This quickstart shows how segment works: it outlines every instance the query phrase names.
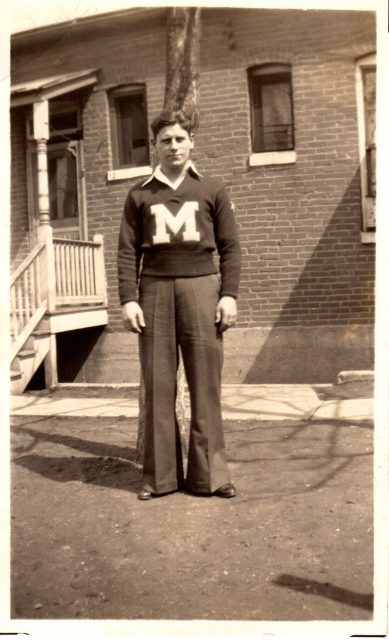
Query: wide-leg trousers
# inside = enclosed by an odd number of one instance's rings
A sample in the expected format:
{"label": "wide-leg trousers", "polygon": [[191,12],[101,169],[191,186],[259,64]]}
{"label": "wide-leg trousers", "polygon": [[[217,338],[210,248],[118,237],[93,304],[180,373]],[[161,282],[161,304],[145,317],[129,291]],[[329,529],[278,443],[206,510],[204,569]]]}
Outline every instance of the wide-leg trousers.
{"label": "wide-leg trousers", "polygon": [[189,490],[200,493],[211,493],[231,480],[227,465],[221,413],[221,375],[223,360],[223,340],[215,324],[215,312],[219,297],[220,284],[219,275],[213,274],[205,276],[181,278],[141,276],[140,287],[140,304],[143,310],[146,325],[139,338],[140,361],[145,388],[145,431],[143,473],[143,486],[154,493],[159,494],[173,491],[183,485],[184,477],[181,444],[175,409],[178,360],[178,347],[180,346],[190,396],[191,414],[186,481],[186,486]]}

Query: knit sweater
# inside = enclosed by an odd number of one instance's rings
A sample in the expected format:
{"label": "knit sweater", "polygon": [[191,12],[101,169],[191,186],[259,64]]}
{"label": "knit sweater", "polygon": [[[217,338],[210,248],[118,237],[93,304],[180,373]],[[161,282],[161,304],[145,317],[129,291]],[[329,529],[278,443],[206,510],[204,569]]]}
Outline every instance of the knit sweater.
{"label": "knit sweater", "polygon": [[219,294],[237,297],[240,272],[240,250],[236,226],[231,203],[226,191],[219,180],[201,176],[190,168],[181,184],[175,189],[159,181],[155,176],[130,190],[126,200],[119,234],[118,257],[119,295],[121,304],[137,299],[137,284],[140,272],[145,275],[164,277],[192,277],[208,275],[218,271],[212,256],[216,249],[220,257],[221,290]]}

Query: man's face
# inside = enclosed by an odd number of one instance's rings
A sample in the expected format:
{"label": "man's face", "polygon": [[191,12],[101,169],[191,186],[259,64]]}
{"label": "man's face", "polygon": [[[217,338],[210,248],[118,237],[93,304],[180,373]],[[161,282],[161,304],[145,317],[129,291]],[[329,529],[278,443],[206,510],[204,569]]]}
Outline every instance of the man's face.
{"label": "man's face", "polygon": [[165,173],[179,173],[190,158],[190,153],[193,146],[193,140],[186,130],[182,128],[178,123],[170,126],[165,127],[158,132],[155,143],[156,148],[161,166]]}

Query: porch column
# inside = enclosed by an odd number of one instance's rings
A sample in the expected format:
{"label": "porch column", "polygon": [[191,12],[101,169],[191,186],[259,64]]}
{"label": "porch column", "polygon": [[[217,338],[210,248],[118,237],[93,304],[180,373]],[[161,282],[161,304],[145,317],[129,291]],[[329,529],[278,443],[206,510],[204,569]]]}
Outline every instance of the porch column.
{"label": "porch column", "polygon": [[58,378],[57,355],[57,347],[56,334],[50,333],[50,344],[49,351],[47,355],[44,360],[45,383],[46,387],[52,387],[58,385]]}
{"label": "porch column", "polygon": [[[49,138],[49,104],[47,99],[33,104],[33,123],[34,139],[36,140],[37,158],[38,213],[39,217],[38,242],[45,242],[46,248],[45,259],[42,266],[41,281],[42,294],[47,298],[47,310],[49,314],[55,310],[56,296],[55,265],[53,238],[53,232],[50,222],[49,189],[47,150],[47,142]],[[45,379],[47,387],[57,384],[57,359],[56,336],[51,333],[49,351],[44,361]]]}
{"label": "porch column", "polygon": [[42,292],[47,300],[48,313],[53,312],[55,308],[55,266],[52,228],[50,224],[49,193],[48,164],[47,157],[47,142],[49,138],[49,103],[47,99],[33,104],[33,125],[34,139],[36,140],[37,158],[38,213],[39,218],[38,235],[38,241],[46,244],[46,259],[43,266],[41,280]]}
{"label": "porch column", "polygon": [[36,141],[37,155],[37,164],[38,178],[37,182],[38,186],[38,204],[39,226],[50,225],[49,196],[48,165],[47,160],[47,139],[39,139]]}
{"label": "porch column", "polygon": [[36,141],[37,150],[38,192],[38,203],[39,227],[50,225],[49,196],[48,164],[47,159],[47,142],[49,138],[49,104],[47,99],[33,104],[33,124],[34,138]]}

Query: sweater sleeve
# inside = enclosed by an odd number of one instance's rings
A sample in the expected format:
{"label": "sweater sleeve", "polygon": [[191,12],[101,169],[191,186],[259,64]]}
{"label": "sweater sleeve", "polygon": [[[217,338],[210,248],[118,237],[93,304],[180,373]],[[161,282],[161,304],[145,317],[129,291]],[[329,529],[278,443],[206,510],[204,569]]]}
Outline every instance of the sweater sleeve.
{"label": "sweater sleeve", "polygon": [[120,303],[123,304],[130,301],[137,300],[137,283],[139,275],[139,270],[141,254],[141,221],[139,209],[135,200],[133,193],[130,191],[126,199],[120,228],[118,246],[118,282]]}
{"label": "sweater sleeve", "polygon": [[228,295],[237,298],[240,277],[241,261],[241,253],[236,223],[231,202],[225,188],[223,186],[216,194],[215,202],[214,223],[214,232],[220,260],[221,286],[220,296]]}

